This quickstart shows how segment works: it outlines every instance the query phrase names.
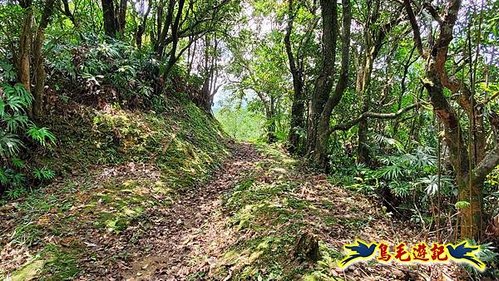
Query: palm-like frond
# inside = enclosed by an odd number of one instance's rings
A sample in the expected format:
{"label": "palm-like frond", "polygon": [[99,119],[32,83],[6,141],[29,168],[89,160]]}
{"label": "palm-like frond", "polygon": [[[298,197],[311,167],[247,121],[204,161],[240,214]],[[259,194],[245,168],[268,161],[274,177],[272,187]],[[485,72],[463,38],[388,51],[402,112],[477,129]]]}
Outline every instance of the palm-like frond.
{"label": "palm-like frond", "polygon": [[44,146],[45,146],[51,143],[55,143],[56,138],[55,137],[46,127],[39,128],[35,126],[31,126],[28,130],[27,135],[31,138],[40,144]]}
{"label": "palm-like frond", "polygon": [[0,156],[3,158],[8,158],[6,159],[13,157],[18,154],[20,150],[23,145],[21,141],[18,137],[17,135],[5,132],[0,131]]}

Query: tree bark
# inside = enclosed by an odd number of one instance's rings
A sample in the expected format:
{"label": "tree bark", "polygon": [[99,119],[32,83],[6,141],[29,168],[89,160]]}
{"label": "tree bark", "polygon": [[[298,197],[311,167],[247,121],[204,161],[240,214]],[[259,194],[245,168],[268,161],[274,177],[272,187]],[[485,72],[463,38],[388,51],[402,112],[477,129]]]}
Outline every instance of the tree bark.
{"label": "tree bark", "polygon": [[[471,90],[461,80],[454,77],[449,77],[445,68],[445,64],[447,60],[449,46],[453,38],[453,31],[461,4],[461,0],[448,0],[442,16],[435,12],[432,14],[440,24],[438,39],[430,45],[429,50],[425,50],[421,41],[420,31],[409,0],[403,1],[411,23],[416,48],[420,54],[427,62],[425,77],[422,82],[429,94],[436,116],[443,125],[445,142],[449,149],[450,158],[458,188],[458,200],[468,202],[471,206],[460,210],[460,238],[479,240],[482,234],[483,200],[482,187],[486,176],[499,163],[499,149],[497,145],[492,149],[486,152],[486,142],[487,136],[484,126],[484,116],[482,112],[483,104],[477,103]],[[466,139],[456,110],[452,107],[444,92],[444,88],[449,89],[453,95],[457,97],[457,102],[467,115],[473,128]],[[491,121],[491,126],[493,130],[496,123]],[[496,142],[499,137],[495,135]]]}
{"label": "tree bark", "polygon": [[[341,64],[341,68],[338,83],[337,83],[333,93],[329,96],[329,91],[326,92],[327,98],[320,115],[319,115],[315,134],[316,140],[311,144],[313,149],[309,149],[309,157],[314,167],[327,171],[329,167],[327,159],[327,146],[331,131],[330,130],[330,120],[333,109],[338,105],[348,85],[350,50],[350,38],[351,18],[352,20],[350,1],[348,0],[342,0],[343,12],[342,35]],[[325,85],[331,83],[333,77],[325,77],[325,80],[319,82],[318,86],[318,90],[330,89],[333,85]],[[336,14],[336,4],[334,7],[333,18]],[[331,12],[330,8],[327,9]]]}
{"label": "tree bark", "polygon": [[[370,88],[374,62],[378,56],[387,35],[402,19],[399,15],[395,14],[395,18],[392,19],[387,23],[383,25],[377,24],[380,12],[381,1],[368,2],[368,7],[369,13],[364,26],[363,38],[364,46],[361,52],[361,58],[357,75],[356,90],[358,96],[362,103],[362,112],[369,112],[371,105],[371,93]],[[370,165],[370,154],[368,142],[368,137],[369,127],[368,118],[364,118],[359,122],[358,129],[357,163]]]}
{"label": "tree bark", "polygon": [[291,40],[291,35],[293,28],[294,15],[293,14],[293,0],[288,0],[288,21],[285,38],[284,37],[285,48],[293,81],[293,95],[290,122],[290,127],[288,137],[288,151],[293,154],[301,154],[303,148],[301,135],[305,128],[305,99],[303,89],[304,85],[303,76],[303,68],[298,66],[292,49]]}
{"label": "tree bark", "polygon": [[120,4],[119,4],[117,13],[116,22],[116,32],[122,36],[123,36],[126,24],[126,14],[128,1],[126,0],[120,0]]}
{"label": "tree bark", "polygon": [[24,85],[25,89],[29,92],[31,91],[30,66],[30,64],[32,33],[31,31],[33,19],[33,13],[31,5],[30,5],[25,8],[25,17],[24,19],[20,37],[19,52],[17,66],[17,73],[19,81]]}
{"label": "tree bark", "polygon": [[267,112],[266,116],[267,120],[267,142],[270,144],[274,143],[277,141],[276,130],[275,109],[275,100],[271,95],[270,99],[270,103]]}
{"label": "tree bark", "polygon": [[177,48],[179,41],[180,37],[179,36],[179,31],[180,21],[182,17],[183,10],[185,2],[185,0],[179,0],[178,3],[178,8],[174,23],[173,24],[171,29],[172,45],[169,56],[167,67],[165,72],[165,76],[168,74],[176,62],[178,57],[177,56]]}
{"label": "tree bark", "polygon": [[[323,154],[323,152],[315,150],[321,147],[317,147],[318,135],[318,126],[320,118],[333,86],[336,57],[336,49],[338,33],[338,24],[337,5],[336,1],[330,0],[320,0],[322,23],[322,60],[320,73],[315,82],[311,100],[310,115],[307,133],[307,154],[310,156]],[[315,160],[311,159],[313,163],[320,165]]]}
{"label": "tree bark", "polygon": [[114,4],[113,0],[101,0],[102,7],[103,11],[103,18],[104,30],[106,35],[112,38],[116,38],[116,33],[117,29],[116,24],[116,18]]}
{"label": "tree bark", "polygon": [[42,49],[45,37],[45,28],[47,27],[53,12],[55,0],[47,0],[45,4],[44,10],[38,28],[33,46],[33,59],[35,74],[35,87],[33,92],[34,100],[33,109],[33,113],[35,117],[41,117],[43,113],[44,89],[45,85],[46,74],[44,66],[44,59]]}

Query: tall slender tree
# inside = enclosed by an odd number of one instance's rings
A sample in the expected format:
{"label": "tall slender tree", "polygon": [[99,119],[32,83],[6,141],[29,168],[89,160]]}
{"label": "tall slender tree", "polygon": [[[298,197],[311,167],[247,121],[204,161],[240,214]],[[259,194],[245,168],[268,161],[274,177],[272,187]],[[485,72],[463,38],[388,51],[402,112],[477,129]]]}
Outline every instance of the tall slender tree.
{"label": "tall slender tree", "polygon": [[349,0],[342,0],[342,9],[341,66],[338,75],[338,80],[332,93],[333,86],[336,73],[335,65],[336,59],[336,49],[338,34],[338,14],[336,1],[321,0],[322,30],[322,42],[323,46],[322,57],[321,71],[315,83],[314,90],[311,102],[311,109],[307,140],[308,156],[314,166],[323,169],[328,169],[327,152],[327,146],[331,132],[330,127],[330,121],[333,110],[339,103],[348,85],[349,66],[350,56],[350,34],[352,14]]}

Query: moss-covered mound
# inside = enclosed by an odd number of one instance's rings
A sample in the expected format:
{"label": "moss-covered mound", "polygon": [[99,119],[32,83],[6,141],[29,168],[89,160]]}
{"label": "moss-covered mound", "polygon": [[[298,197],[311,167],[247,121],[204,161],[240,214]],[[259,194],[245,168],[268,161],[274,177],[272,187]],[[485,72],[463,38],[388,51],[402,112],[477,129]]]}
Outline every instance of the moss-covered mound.
{"label": "moss-covered mound", "polygon": [[[57,178],[45,187],[33,191],[23,198],[0,205],[0,279],[10,277],[14,280],[65,280],[81,273],[79,265],[82,261],[95,259],[103,251],[94,245],[96,239],[120,240],[123,235],[133,235],[128,240],[138,239],[142,233],[139,227],[150,209],[167,206],[185,189],[196,188],[200,182],[205,181],[229,153],[224,141],[225,136],[216,121],[186,99],[170,99],[162,112],[129,111],[108,105],[99,110],[77,104],[68,106],[61,112],[54,113],[46,124],[58,138],[57,145],[49,150],[34,151],[29,157],[31,163],[56,171]],[[109,259],[117,259],[117,256],[105,256]]]}

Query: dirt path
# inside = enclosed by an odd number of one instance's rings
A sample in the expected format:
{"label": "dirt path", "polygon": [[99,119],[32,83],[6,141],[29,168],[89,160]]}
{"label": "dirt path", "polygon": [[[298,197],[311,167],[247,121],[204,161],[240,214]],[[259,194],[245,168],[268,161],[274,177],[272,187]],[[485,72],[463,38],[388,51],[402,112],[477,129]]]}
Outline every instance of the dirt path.
{"label": "dirt path", "polygon": [[[37,218],[36,223],[44,222],[45,228],[58,223],[67,225],[63,234],[58,237],[48,234],[39,239],[41,245],[49,243],[60,245],[58,255],[30,258],[30,249],[25,246],[20,248],[11,243],[5,248],[3,257],[20,256],[18,249],[23,250],[27,259],[49,264],[46,274],[57,280],[131,280],[229,280],[259,276],[285,276],[282,280],[298,280],[306,274],[313,276],[339,277],[348,280],[423,280],[422,276],[459,276],[455,265],[436,268],[423,265],[410,269],[401,265],[393,266],[361,264],[353,266],[345,271],[338,268],[336,260],[340,258],[343,245],[359,237],[367,241],[415,241],[422,238],[408,227],[407,223],[395,220],[384,212],[377,203],[360,194],[330,184],[325,175],[311,173],[299,168],[299,162],[274,148],[258,149],[248,144],[234,144],[231,156],[207,183],[175,193],[175,197],[163,197],[150,204],[151,196],[138,197],[135,206],[142,206],[144,211],[119,232],[95,226],[96,218],[113,210],[112,200],[117,200],[128,193],[119,193],[107,200],[107,209],[98,209],[85,200],[85,192],[96,193],[94,189],[83,190],[72,195],[82,201],[68,211],[73,220],[59,218],[57,210]],[[319,262],[311,264],[296,258],[294,246],[304,232],[313,233],[322,244],[322,256]],[[126,176],[130,178],[149,177],[156,179],[152,169],[146,167]],[[31,253],[43,251],[34,245]],[[61,199],[54,197],[53,203],[60,203]],[[50,263],[57,263],[59,267],[50,267]],[[17,267],[21,266],[25,261],[19,261]],[[86,205],[91,207],[84,213]],[[70,256],[72,248],[76,253]],[[103,198],[104,193],[96,196]],[[16,223],[7,221],[7,225]]]}
{"label": "dirt path", "polygon": [[[222,168],[214,174],[212,181],[199,188],[192,189],[181,195],[169,208],[155,210],[148,219],[154,222],[154,226],[150,233],[137,242],[131,255],[132,263],[122,272],[118,277],[115,270],[109,270],[110,276],[105,276],[108,279],[143,280],[183,280],[188,274],[190,252],[210,241],[202,241],[207,237],[198,235],[201,227],[213,224],[209,221],[221,206],[221,195],[236,184],[246,174],[251,171],[255,164],[261,157],[251,145],[245,144],[237,144],[234,150],[233,156],[227,160]],[[146,255],[143,250],[147,248],[151,250]]]}

